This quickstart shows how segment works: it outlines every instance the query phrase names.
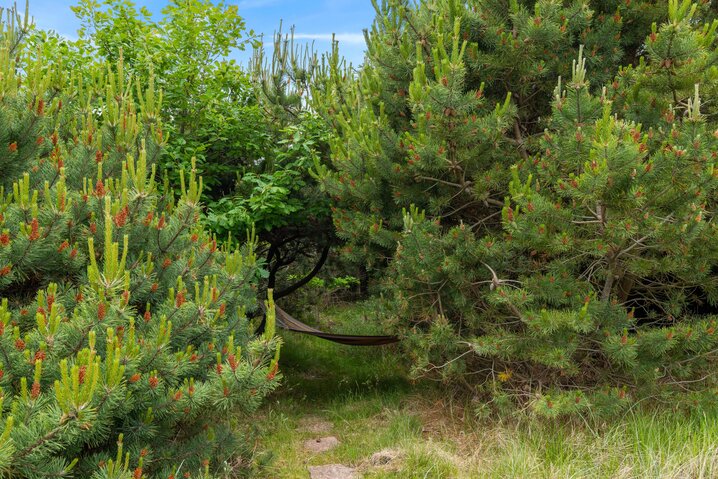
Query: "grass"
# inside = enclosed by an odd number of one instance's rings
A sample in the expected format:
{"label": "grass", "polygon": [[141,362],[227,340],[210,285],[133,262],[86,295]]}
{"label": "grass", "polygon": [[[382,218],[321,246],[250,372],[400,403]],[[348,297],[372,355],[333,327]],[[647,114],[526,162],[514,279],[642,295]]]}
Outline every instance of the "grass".
{"label": "grass", "polygon": [[[412,385],[406,375],[397,347],[367,348],[342,346],[307,336],[285,333],[281,364],[285,383],[264,408],[259,421],[263,447],[273,451],[273,459],[262,476],[274,478],[308,478],[307,466],[339,463],[357,468],[364,478],[380,479],[395,478],[657,478],[718,478],[718,417],[676,415],[669,412],[635,411],[610,423],[550,422],[529,418],[476,422],[468,410],[452,401],[439,389],[424,384]],[[372,313],[371,304],[360,304],[334,308],[321,314],[318,322],[325,328],[349,334],[378,334],[366,317]],[[338,438],[341,444],[333,450],[321,453],[308,453],[303,446],[305,441],[331,435]],[[371,464],[371,454],[390,449],[397,458],[384,465]]]}

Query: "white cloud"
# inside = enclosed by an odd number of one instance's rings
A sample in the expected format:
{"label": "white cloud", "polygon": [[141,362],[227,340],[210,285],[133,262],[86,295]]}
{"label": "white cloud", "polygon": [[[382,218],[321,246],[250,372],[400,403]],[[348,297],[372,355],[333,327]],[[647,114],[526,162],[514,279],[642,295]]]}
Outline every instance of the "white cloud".
{"label": "white cloud", "polygon": [[[340,33],[334,34],[334,38],[342,44],[364,45],[365,42],[364,35],[360,33]],[[316,40],[321,41],[332,41],[332,34],[326,33],[313,34],[303,33],[294,33],[294,39]]]}

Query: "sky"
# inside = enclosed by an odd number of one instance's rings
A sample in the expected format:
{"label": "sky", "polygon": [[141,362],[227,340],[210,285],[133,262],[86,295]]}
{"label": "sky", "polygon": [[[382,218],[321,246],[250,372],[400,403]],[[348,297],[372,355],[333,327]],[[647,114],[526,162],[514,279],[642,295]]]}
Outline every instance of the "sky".
{"label": "sky", "polygon": [[[316,50],[322,52],[330,49],[332,32],[336,34],[340,47],[340,53],[355,65],[361,64],[363,58],[365,47],[362,31],[370,26],[374,16],[374,10],[369,0],[227,0],[225,4],[238,6],[240,15],[244,17],[248,28],[264,35],[265,42],[270,42],[281,21],[283,25],[283,31],[287,31],[291,25],[295,25],[295,39],[307,42],[313,42]],[[75,38],[79,23],[70,9],[79,0],[30,0],[30,13],[38,27],[55,31],[69,38]],[[138,7],[143,6],[158,15],[168,0],[133,0]],[[250,54],[241,52],[236,55],[240,62],[246,64]],[[0,0],[0,7],[8,7],[15,3],[11,0]],[[24,6],[24,0],[19,0],[18,5]]]}

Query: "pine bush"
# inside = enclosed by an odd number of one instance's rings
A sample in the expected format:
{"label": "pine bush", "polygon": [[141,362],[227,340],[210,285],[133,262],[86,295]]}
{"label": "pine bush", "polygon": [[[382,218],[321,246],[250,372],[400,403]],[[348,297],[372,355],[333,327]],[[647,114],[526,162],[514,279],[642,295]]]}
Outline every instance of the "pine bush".
{"label": "pine bush", "polygon": [[335,199],[334,221],[348,256],[375,269],[387,294],[386,324],[402,334],[417,375],[437,375],[448,383],[471,387],[482,399],[479,410],[522,403],[547,416],[581,412],[615,413],[642,396],[676,402],[675,392],[701,406],[715,405],[716,271],[714,210],[717,197],[714,163],[717,153],[715,111],[718,48],[714,8],[707,2],[536,2],[382,2],[369,35],[367,62],[356,78],[336,76],[321,105],[339,135],[333,145],[335,171],[322,171],[326,189]]}
{"label": "pine bush", "polygon": [[101,73],[67,72],[57,60],[47,65],[40,54],[22,47],[28,23],[11,10],[0,32],[0,320],[0,475],[16,478],[65,477],[125,478],[174,477],[186,473],[211,477],[244,458],[236,455],[246,447],[232,429],[232,411],[252,412],[277,382],[276,341],[270,328],[263,338],[254,338],[245,312],[255,307],[256,282],[263,272],[253,252],[255,241],[251,236],[245,244],[221,246],[202,229],[199,199],[203,183],[193,170],[182,175],[182,193],[176,199],[169,188],[157,185],[155,164],[167,140],[159,115],[161,96],[152,85],[128,80],[120,62]]}

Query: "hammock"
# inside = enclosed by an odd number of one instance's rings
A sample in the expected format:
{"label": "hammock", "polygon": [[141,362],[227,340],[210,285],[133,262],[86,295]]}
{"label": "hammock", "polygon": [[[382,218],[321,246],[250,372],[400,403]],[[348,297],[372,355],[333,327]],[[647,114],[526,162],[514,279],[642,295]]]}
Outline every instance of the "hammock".
{"label": "hammock", "polygon": [[[276,320],[276,325],[287,330],[304,334],[310,335],[341,344],[353,346],[380,346],[395,343],[399,341],[398,336],[373,336],[351,335],[334,334],[326,333],[305,324],[290,315],[285,311],[275,304]],[[265,320],[264,318],[259,329],[263,331]]]}

